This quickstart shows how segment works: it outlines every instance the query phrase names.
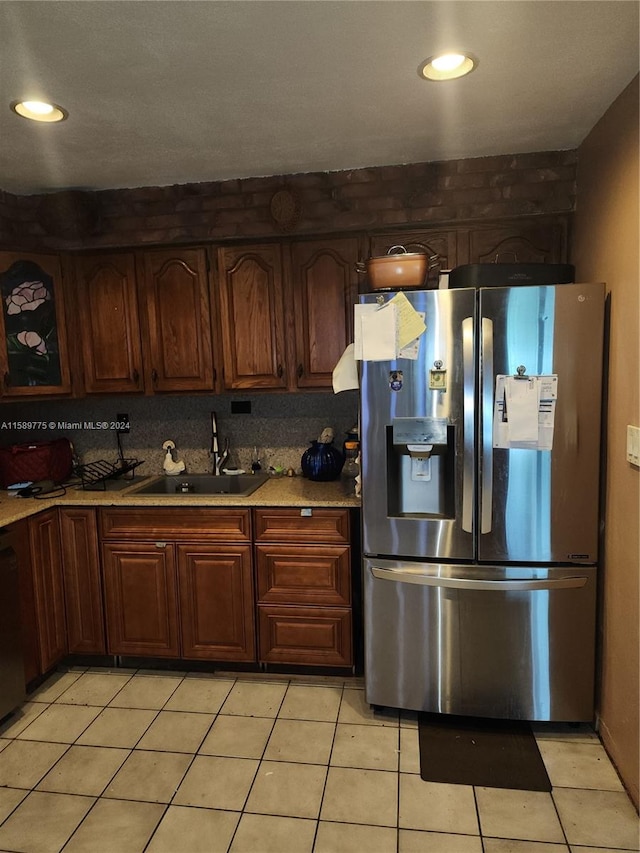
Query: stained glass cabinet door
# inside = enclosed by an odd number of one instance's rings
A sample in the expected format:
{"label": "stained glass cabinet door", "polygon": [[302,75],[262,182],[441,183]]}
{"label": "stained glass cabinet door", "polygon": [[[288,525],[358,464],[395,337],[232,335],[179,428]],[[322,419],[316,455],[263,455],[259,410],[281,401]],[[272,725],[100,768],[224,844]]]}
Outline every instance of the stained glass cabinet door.
{"label": "stained glass cabinet door", "polygon": [[0,378],[3,398],[41,395],[68,394],[71,390],[60,262],[57,256],[0,252],[0,293],[2,304],[0,315]]}

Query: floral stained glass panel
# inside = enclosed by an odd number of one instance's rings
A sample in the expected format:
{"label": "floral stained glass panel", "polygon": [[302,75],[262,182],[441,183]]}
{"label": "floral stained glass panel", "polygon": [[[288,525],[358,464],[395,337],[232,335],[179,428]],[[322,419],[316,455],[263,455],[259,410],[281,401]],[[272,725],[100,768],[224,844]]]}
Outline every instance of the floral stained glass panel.
{"label": "floral stained glass panel", "polygon": [[0,272],[0,289],[5,328],[9,381],[12,386],[55,386],[61,384],[61,368],[57,329],[54,284],[52,277],[35,262],[27,260],[18,260],[7,269]]}

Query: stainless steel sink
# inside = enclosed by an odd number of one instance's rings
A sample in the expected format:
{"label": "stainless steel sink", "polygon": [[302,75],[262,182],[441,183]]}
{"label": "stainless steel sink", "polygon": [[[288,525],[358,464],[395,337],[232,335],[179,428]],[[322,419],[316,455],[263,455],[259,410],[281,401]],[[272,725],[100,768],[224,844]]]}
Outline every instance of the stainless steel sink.
{"label": "stainless steel sink", "polygon": [[210,474],[192,474],[188,475],[164,476],[155,479],[143,485],[139,489],[131,489],[131,494],[173,497],[177,495],[231,495],[245,497],[250,495],[254,492],[269,479],[268,474],[228,475],[217,476]]}

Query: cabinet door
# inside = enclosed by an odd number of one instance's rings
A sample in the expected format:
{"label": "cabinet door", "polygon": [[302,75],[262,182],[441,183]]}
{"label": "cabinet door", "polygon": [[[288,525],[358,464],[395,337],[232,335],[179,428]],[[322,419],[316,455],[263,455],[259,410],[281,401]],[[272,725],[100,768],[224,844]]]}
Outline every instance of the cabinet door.
{"label": "cabinet door", "polygon": [[567,226],[565,221],[556,221],[520,222],[516,221],[512,224],[473,228],[468,232],[469,248],[469,263],[562,263],[566,261]]}
{"label": "cabinet door", "polygon": [[284,307],[281,248],[277,245],[257,245],[241,248],[220,248],[218,254],[220,317],[223,344],[224,384],[225,389],[282,388],[287,386],[284,339]]}
{"label": "cabinet door", "polygon": [[29,519],[29,532],[35,603],[41,672],[45,672],[59,662],[67,652],[65,609],[60,539],[57,510],[53,509],[38,514]]}
{"label": "cabinet door", "polygon": [[370,256],[374,257],[385,255],[391,247],[401,245],[411,251],[423,251],[414,244],[420,244],[426,249],[429,255],[438,255],[440,259],[440,268],[444,270],[452,268],[458,263],[457,256],[457,236],[455,230],[448,231],[423,229],[412,231],[370,236]]}
{"label": "cabinet door", "polygon": [[16,398],[40,395],[59,395],[72,393],[67,344],[61,267],[57,256],[0,252],[0,290],[2,305],[0,312],[0,366],[3,396]]}
{"label": "cabinet door", "polygon": [[176,249],[143,252],[142,259],[144,284],[142,290],[148,322],[148,334],[150,357],[150,377],[154,391],[185,391],[212,390],[214,386],[213,361],[207,275],[207,257],[204,249]]}
{"label": "cabinet door", "polygon": [[204,544],[179,544],[177,548],[182,644],[182,657],[189,658],[236,661],[256,661],[253,588],[250,546],[221,545],[217,547]]}
{"label": "cabinet door", "polygon": [[65,598],[68,652],[81,654],[104,654],[106,651],[96,514],[95,510],[69,507],[59,509]]}
{"label": "cabinet door", "polygon": [[109,543],[103,544],[103,572],[107,634],[107,649],[110,654],[161,657],[179,657],[179,647],[175,560],[174,547],[165,543]]}
{"label": "cabinet door", "polygon": [[28,519],[23,519],[10,526],[18,566],[20,599],[20,620],[22,628],[22,647],[26,686],[41,673],[39,651],[39,642],[38,623],[36,611],[35,594]]}
{"label": "cabinet door", "polygon": [[332,388],[332,371],[348,344],[352,341],[353,319],[353,306],[357,299],[358,284],[355,266],[358,259],[358,241],[354,237],[330,241],[310,241],[291,244],[292,269],[291,274],[294,313],[291,317],[296,348],[295,357],[295,385],[299,388]]}
{"label": "cabinet door", "polygon": [[133,253],[81,257],[76,259],[77,302],[79,310],[78,329],[81,339],[84,370],[84,385],[86,393],[117,392],[137,392],[142,390],[142,352],[136,290],[135,260]]}

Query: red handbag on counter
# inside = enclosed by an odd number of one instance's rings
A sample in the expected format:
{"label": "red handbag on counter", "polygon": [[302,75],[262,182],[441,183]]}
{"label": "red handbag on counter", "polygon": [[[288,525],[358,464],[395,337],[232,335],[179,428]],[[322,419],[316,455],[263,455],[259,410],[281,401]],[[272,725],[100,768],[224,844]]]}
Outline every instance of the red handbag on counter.
{"label": "red handbag on counter", "polygon": [[20,482],[35,482],[43,480],[51,480],[56,484],[60,484],[69,478],[72,472],[72,446],[69,440],[64,437],[46,442],[35,442],[8,446],[0,448],[0,488],[6,488]]}

